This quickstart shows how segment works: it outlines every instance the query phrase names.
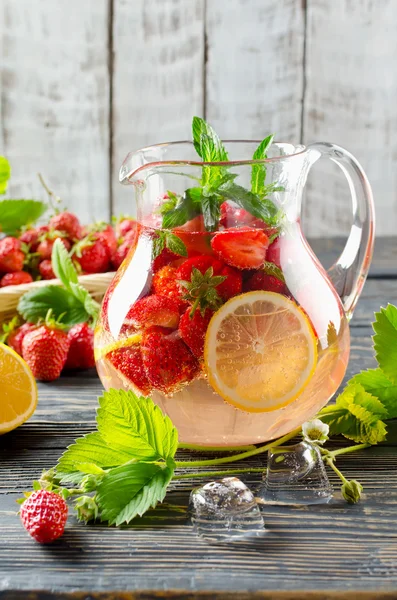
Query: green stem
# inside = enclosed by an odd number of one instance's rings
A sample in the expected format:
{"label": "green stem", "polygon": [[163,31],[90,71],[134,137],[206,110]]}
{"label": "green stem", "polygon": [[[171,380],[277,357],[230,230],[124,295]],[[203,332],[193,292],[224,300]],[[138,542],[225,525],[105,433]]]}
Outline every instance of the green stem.
{"label": "green stem", "polygon": [[234,452],[232,451],[238,452],[251,450],[256,449],[256,445],[236,446],[226,446],[222,447],[218,446],[201,446],[193,444],[185,443],[178,443],[178,449],[184,449],[205,452]]}
{"label": "green stem", "polygon": [[328,456],[324,459],[326,463],[326,464],[332,468],[335,473],[336,473],[343,483],[347,483],[347,480],[336,466],[332,457],[328,457]]}
{"label": "green stem", "polygon": [[343,448],[332,451],[328,451],[328,455],[334,458],[337,456],[353,452],[370,447],[372,445],[370,444],[363,443],[358,445],[352,446],[346,447],[348,448]]}
{"label": "green stem", "polygon": [[288,434],[263,446],[235,455],[213,459],[198,461],[184,461],[176,462],[176,468],[187,467],[214,466],[234,462],[257,455],[267,451],[272,447],[279,446],[293,438],[300,432],[300,428]]}
{"label": "green stem", "polygon": [[232,474],[251,473],[263,473],[265,469],[262,467],[260,468],[243,468],[231,469],[223,471],[212,471],[189,473],[185,473],[173,476],[173,480],[185,479],[201,477],[213,477],[228,476]]}

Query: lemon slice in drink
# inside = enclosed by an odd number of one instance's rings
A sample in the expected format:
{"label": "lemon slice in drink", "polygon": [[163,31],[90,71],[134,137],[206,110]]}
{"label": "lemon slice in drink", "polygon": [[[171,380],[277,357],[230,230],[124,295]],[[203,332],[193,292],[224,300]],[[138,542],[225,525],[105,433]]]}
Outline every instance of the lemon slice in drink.
{"label": "lemon slice in drink", "polygon": [[247,412],[267,412],[286,406],[299,396],[308,384],[315,371],[317,360],[317,341],[308,318],[295,302],[280,294],[264,291],[254,291],[237,296],[225,303],[213,316],[208,327],[205,340],[204,358],[209,382],[219,395],[232,405]]}
{"label": "lemon slice in drink", "polygon": [[37,405],[37,387],[35,379],[28,365],[19,355],[6,345],[0,343],[0,386],[1,390],[0,409],[0,435],[12,430],[24,423],[33,413]]}
{"label": "lemon slice in drink", "polygon": [[104,357],[111,352],[118,349],[132,346],[140,343],[142,336],[140,333],[137,333],[127,337],[121,338],[104,346],[100,347],[96,347],[94,350],[94,356],[96,361]]}

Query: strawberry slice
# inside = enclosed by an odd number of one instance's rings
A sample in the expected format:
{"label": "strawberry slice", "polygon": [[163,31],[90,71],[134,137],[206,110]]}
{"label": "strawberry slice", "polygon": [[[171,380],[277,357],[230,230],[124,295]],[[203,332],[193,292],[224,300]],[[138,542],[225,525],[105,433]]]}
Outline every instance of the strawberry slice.
{"label": "strawberry slice", "polygon": [[266,256],[266,260],[273,263],[279,268],[281,269],[280,250],[281,252],[281,239],[279,236],[268,248],[267,254]]}
{"label": "strawberry slice", "polygon": [[131,382],[138,392],[145,396],[149,395],[151,391],[151,386],[144,369],[141,350],[139,346],[133,346],[120,348],[111,352],[107,355],[107,358],[115,368],[123,374],[129,382]]}
{"label": "strawberry slice", "polygon": [[146,328],[156,325],[172,329],[177,329],[179,321],[179,307],[178,302],[169,297],[161,295],[155,294],[139,299],[128,312],[125,319],[124,324],[134,328],[134,326]]}
{"label": "strawberry slice", "polygon": [[211,244],[214,251],[218,257],[231,266],[241,269],[257,269],[263,264],[266,258],[266,253],[269,243],[268,237],[262,229],[247,228],[233,228],[217,233],[213,238]]}

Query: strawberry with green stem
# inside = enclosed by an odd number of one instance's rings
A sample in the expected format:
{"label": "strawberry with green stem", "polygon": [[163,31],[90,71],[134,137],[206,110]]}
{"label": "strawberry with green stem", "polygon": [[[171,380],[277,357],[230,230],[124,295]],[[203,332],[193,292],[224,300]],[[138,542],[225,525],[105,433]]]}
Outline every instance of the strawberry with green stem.
{"label": "strawberry with green stem", "polygon": [[217,290],[217,286],[225,281],[226,276],[213,275],[215,269],[211,266],[202,274],[197,268],[193,267],[190,281],[183,280],[179,280],[180,286],[186,290],[185,294],[182,298],[193,304],[189,314],[193,317],[198,307],[203,316],[207,308],[215,311],[222,305],[222,299]]}

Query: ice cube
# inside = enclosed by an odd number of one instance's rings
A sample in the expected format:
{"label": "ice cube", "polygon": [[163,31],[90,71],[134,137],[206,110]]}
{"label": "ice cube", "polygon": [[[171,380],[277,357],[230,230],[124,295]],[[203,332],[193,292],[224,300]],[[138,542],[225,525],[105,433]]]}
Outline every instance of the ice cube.
{"label": "ice cube", "polygon": [[260,485],[256,493],[256,499],[259,504],[305,505],[327,503],[332,499],[333,489],[328,478],[319,449],[305,440],[295,445],[269,448],[268,455],[267,469],[264,475],[264,483]]}
{"label": "ice cube", "polygon": [[252,493],[242,481],[235,477],[227,477],[217,481],[212,481],[191,491],[189,508],[194,531],[206,541],[214,543],[231,541],[244,538],[263,535],[265,526],[263,518]]}

